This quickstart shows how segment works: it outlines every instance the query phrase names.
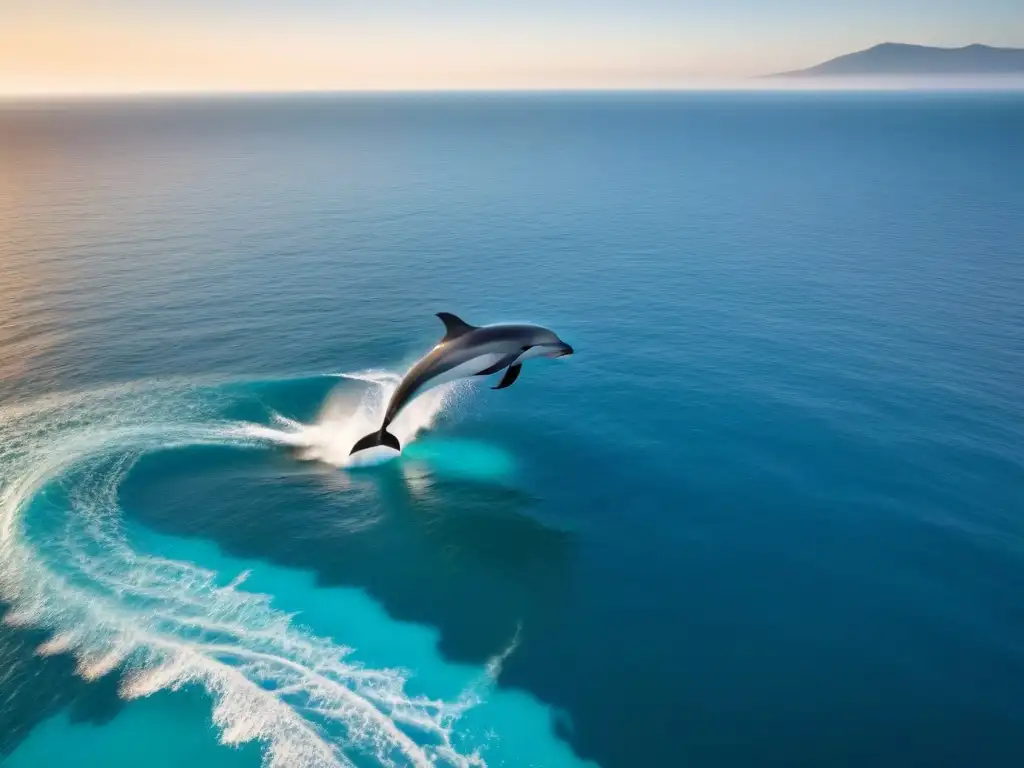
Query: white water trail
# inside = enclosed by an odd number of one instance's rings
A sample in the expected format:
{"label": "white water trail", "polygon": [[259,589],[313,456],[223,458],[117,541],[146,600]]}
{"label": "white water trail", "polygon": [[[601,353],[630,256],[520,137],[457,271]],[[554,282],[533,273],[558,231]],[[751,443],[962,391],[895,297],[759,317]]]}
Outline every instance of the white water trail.
{"label": "white water trail", "polygon": [[[313,424],[305,424],[277,416],[278,428],[249,424],[241,430],[245,437],[274,442],[294,448],[298,457],[305,460],[318,461],[338,467],[351,467],[378,464],[394,458],[397,454],[388,448],[370,449],[351,457],[350,451],[358,440],[380,428],[389,400],[401,381],[399,374],[382,370],[339,375],[343,378],[371,384],[357,401],[347,392],[333,392]],[[402,446],[408,445],[421,432],[432,425],[441,412],[455,401],[468,385],[462,381],[455,381],[422,393],[405,407],[388,429],[398,438]]]}
{"label": "white water trail", "polygon": [[[89,681],[123,668],[122,695],[128,699],[200,683],[214,697],[213,719],[225,744],[262,741],[267,768],[337,768],[370,759],[384,766],[484,765],[478,753],[461,754],[453,737],[460,714],[478,698],[476,689],[451,703],[406,694],[406,674],[400,670],[367,668],[347,659],[351,650],[312,633],[272,606],[269,596],[244,591],[244,574],[225,585],[217,574],[192,564],[134,552],[122,530],[117,489],[135,461],[145,453],[170,447],[206,444],[248,445],[268,440],[298,447],[310,458],[344,465],[353,442],[373,428],[399,377],[392,374],[358,374],[372,386],[353,412],[332,398],[315,425],[283,424],[279,429],[219,420],[217,390],[172,383],[122,386],[0,409],[0,596],[13,607],[4,618],[9,624],[42,626],[53,634],[37,649],[40,654],[74,653],[80,675]],[[395,432],[405,444],[435,419],[453,393],[449,387],[420,397],[395,424]],[[36,514],[47,524],[45,536],[30,537],[26,528]],[[53,487],[63,492],[60,504],[48,499]]]}

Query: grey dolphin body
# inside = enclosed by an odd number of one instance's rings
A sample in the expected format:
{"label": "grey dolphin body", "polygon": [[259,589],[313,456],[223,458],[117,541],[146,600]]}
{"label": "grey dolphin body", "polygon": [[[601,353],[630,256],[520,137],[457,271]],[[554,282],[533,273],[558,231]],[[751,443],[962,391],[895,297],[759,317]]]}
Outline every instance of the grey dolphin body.
{"label": "grey dolphin body", "polygon": [[350,453],[381,445],[400,450],[399,440],[386,430],[403,408],[417,396],[429,389],[460,378],[493,374],[505,369],[505,374],[496,389],[506,388],[516,381],[525,360],[541,357],[559,357],[572,354],[574,350],[549,329],[529,324],[505,324],[473,327],[451,313],[437,313],[447,329],[445,337],[409,370],[390,399],[381,429],[358,440]]}

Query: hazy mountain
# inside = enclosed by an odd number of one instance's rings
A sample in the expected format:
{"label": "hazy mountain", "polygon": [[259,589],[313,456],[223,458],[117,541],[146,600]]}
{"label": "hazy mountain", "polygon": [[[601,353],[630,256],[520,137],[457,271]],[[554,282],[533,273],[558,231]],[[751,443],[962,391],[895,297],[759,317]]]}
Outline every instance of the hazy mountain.
{"label": "hazy mountain", "polygon": [[943,48],[895,43],[883,43],[869,49],[841,56],[807,69],[775,74],[770,77],[824,77],[933,76],[1024,75],[1024,49],[998,48],[977,44],[956,48]]}

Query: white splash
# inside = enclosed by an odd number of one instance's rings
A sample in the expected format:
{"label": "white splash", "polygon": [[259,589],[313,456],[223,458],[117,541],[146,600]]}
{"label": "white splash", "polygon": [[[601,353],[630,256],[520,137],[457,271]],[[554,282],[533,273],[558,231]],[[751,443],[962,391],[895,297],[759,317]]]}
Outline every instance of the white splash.
{"label": "white splash", "polygon": [[[40,654],[74,653],[79,674],[90,681],[123,667],[122,695],[129,699],[198,682],[214,696],[213,719],[225,744],[261,741],[268,768],[332,768],[374,762],[384,766],[484,765],[478,753],[461,754],[452,736],[459,717],[477,691],[450,703],[406,694],[404,671],[369,669],[348,659],[350,650],[297,624],[293,617],[273,607],[268,596],[243,591],[245,573],[225,585],[218,575],[192,564],[134,552],[122,531],[117,489],[137,458],[154,449],[199,444],[244,444],[267,439],[300,447],[309,458],[343,464],[353,442],[373,427],[399,377],[392,374],[358,374],[373,385],[352,411],[341,394],[331,399],[315,425],[284,424],[280,430],[222,421],[216,417],[217,391],[178,383],[132,385],[44,400],[0,409],[0,595],[13,606],[5,622],[47,628],[53,635],[37,649]],[[395,424],[395,432],[405,443],[434,421],[452,392],[449,388],[420,397]],[[24,517],[37,500],[46,516],[48,536],[28,540]],[[49,505],[43,491],[59,478],[66,499]],[[414,741],[405,728],[427,738]]]}
{"label": "white splash", "polygon": [[[358,440],[380,428],[389,400],[403,378],[400,374],[384,371],[367,371],[353,374],[338,374],[343,378],[370,384],[361,395],[355,395],[349,390],[336,390],[330,395],[315,422],[307,425],[278,415],[275,419],[279,426],[275,428],[252,424],[242,428],[241,434],[247,437],[274,442],[294,448],[298,457],[305,460],[319,461],[338,467],[349,467],[375,465],[395,458],[398,454],[385,447],[366,450],[350,457],[350,451]],[[469,385],[463,381],[456,381],[432,389],[420,395],[404,408],[388,429],[405,446],[413,441],[419,433],[433,425],[437,418]]]}

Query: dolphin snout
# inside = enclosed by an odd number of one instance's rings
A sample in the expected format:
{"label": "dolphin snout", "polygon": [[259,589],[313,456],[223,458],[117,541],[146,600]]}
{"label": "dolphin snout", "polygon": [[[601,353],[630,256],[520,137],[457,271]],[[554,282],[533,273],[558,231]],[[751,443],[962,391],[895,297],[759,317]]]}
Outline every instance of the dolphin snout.
{"label": "dolphin snout", "polygon": [[558,357],[567,356],[574,354],[574,350],[572,346],[568,344],[562,343],[561,347],[557,348],[555,352],[554,357]]}

